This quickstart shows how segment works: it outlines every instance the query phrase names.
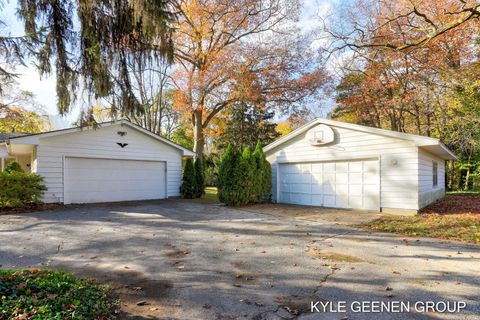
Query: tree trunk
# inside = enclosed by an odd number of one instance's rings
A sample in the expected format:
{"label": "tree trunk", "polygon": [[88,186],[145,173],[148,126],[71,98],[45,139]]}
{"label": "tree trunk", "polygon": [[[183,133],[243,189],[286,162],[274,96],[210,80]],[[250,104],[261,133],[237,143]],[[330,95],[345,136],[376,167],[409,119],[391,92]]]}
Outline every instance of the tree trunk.
{"label": "tree trunk", "polygon": [[467,168],[467,172],[465,178],[464,186],[463,190],[466,191],[470,190],[469,189],[470,175],[470,166]]}
{"label": "tree trunk", "polygon": [[202,122],[202,115],[203,113],[201,109],[196,109],[193,114],[194,124],[194,151],[199,158],[203,153],[204,149],[204,136]]}

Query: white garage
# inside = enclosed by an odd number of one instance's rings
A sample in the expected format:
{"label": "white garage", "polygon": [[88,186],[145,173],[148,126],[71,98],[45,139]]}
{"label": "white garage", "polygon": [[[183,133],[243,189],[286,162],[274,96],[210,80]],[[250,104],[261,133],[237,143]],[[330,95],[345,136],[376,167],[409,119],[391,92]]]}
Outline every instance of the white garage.
{"label": "white garage", "polygon": [[267,159],[272,164],[272,199],[277,202],[312,206],[381,211],[395,213],[413,213],[445,195],[445,160],[456,160],[456,156],[437,139],[323,119],[317,119],[283,137],[264,148]]}
{"label": "white garage", "polygon": [[379,187],[379,165],[378,160],[358,160],[356,161],[324,162],[288,163],[279,164],[280,190],[278,201],[281,202],[305,205],[322,206],[340,208],[352,208],[368,210],[380,210]]}
{"label": "white garage", "polygon": [[182,158],[195,156],[193,152],[125,120],[103,123],[96,127],[66,129],[11,138],[4,142],[4,147],[10,157],[18,158],[25,169],[42,175],[47,189],[44,195],[44,201],[48,203],[86,203],[160,199],[178,196],[182,178]]}

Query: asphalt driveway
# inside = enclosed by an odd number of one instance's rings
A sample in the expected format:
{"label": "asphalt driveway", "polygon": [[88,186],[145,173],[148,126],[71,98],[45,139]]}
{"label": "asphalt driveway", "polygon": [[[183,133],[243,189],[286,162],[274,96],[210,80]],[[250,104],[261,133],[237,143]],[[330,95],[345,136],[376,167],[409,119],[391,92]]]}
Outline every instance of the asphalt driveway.
{"label": "asphalt driveway", "polygon": [[[373,234],[327,220],[307,220],[289,216],[280,216],[179,200],[169,200],[139,204],[68,207],[59,211],[0,216],[0,264],[5,268],[46,266],[71,270],[85,276],[91,276],[110,282],[122,299],[123,319],[277,319],[298,317],[304,319],[480,319],[480,247],[453,242],[410,238],[387,234]],[[352,301],[399,301],[465,301],[468,307],[460,313],[356,313],[348,308],[346,313],[309,313],[310,301],[335,301],[345,301],[349,306]],[[137,306],[138,301],[145,301],[145,305]]]}

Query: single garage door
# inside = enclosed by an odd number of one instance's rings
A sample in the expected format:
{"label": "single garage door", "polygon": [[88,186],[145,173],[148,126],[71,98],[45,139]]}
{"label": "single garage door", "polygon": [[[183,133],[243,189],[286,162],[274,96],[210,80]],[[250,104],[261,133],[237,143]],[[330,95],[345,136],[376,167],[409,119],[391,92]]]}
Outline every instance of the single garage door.
{"label": "single garage door", "polygon": [[280,183],[279,198],[279,202],[306,205],[369,210],[379,210],[380,206],[379,169],[378,160],[358,160],[354,161],[328,162],[279,164],[279,179]]}
{"label": "single garage door", "polygon": [[138,200],[159,199],[166,198],[165,162],[128,160],[84,158],[74,158],[66,157],[65,161],[64,184],[64,203],[83,203],[106,202]]}

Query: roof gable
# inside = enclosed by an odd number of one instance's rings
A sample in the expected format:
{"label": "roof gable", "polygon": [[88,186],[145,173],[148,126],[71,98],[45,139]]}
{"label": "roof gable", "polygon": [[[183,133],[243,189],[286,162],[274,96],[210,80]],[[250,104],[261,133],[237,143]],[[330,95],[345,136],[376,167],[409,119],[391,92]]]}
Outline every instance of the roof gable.
{"label": "roof gable", "polygon": [[264,152],[268,153],[270,151],[278,147],[297,136],[307,131],[316,125],[323,124],[333,127],[338,127],[371,134],[389,137],[411,141],[415,143],[415,146],[428,148],[430,152],[437,154],[447,160],[457,160],[456,156],[438,139],[434,138],[411,134],[404,133],[388,130],[360,125],[337,121],[326,119],[322,119],[318,118],[291,132],[283,137],[264,147]]}
{"label": "roof gable", "polygon": [[[85,131],[86,130],[95,130],[96,127],[91,126],[89,127],[79,127],[64,129],[57,130],[36,134],[31,134],[18,137],[12,137],[8,139],[8,143],[21,144],[39,144],[39,140],[42,138],[52,137],[67,134]],[[193,156],[196,154],[194,152],[158,135],[151,132],[139,126],[134,124],[127,120],[117,120],[119,121],[106,122],[98,124],[100,128],[107,127],[120,124],[128,126],[148,136],[166,144],[182,151],[183,156]]]}

